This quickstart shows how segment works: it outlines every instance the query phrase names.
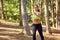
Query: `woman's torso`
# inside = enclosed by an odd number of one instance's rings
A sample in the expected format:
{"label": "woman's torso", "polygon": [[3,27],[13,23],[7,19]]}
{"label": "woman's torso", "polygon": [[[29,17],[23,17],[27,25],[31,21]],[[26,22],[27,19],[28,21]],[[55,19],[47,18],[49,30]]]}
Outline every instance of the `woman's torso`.
{"label": "woman's torso", "polygon": [[41,20],[39,16],[35,15],[32,15],[32,18],[33,24],[40,24],[41,23],[40,20]]}

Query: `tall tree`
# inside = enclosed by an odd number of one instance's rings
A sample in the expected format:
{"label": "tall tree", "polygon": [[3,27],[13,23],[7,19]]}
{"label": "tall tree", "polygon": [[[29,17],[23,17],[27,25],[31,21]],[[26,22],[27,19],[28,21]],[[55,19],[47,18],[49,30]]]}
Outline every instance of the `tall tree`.
{"label": "tall tree", "polygon": [[5,19],[5,16],[3,6],[3,0],[0,0],[1,1],[2,13],[2,19]]}
{"label": "tall tree", "polygon": [[51,34],[51,32],[49,20],[48,8],[48,0],[44,0],[45,8],[45,14],[46,26],[46,32],[47,34]]}
{"label": "tall tree", "polygon": [[26,9],[26,0],[21,0],[21,11],[22,15],[21,13],[22,17],[23,25],[25,28],[27,34],[30,35],[31,34],[30,29],[28,25],[28,22]]}
{"label": "tall tree", "polygon": [[32,9],[31,13],[33,14],[33,10],[34,2],[35,1],[31,0],[31,11]]}
{"label": "tall tree", "polygon": [[54,5],[54,0],[51,0],[51,9],[52,13],[51,11],[52,17],[52,22],[54,28],[55,26],[55,18],[54,9],[55,3]]}
{"label": "tall tree", "polygon": [[58,28],[58,0],[56,0],[56,28]]}
{"label": "tall tree", "polygon": [[19,8],[20,20],[20,24],[19,24],[21,28],[23,26],[22,21],[21,9],[21,0],[19,0]]}
{"label": "tall tree", "polygon": [[41,0],[38,0],[38,1],[39,6],[38,4],[40,11],[41,14]]}

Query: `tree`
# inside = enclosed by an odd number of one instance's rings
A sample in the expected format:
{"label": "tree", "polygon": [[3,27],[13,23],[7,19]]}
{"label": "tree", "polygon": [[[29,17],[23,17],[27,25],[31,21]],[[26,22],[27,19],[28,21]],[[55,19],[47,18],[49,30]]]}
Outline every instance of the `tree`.
{"label": "tree", "polygon": [[56,28],[58,28],[58,0],[56,0]]}
{"label": "tree", "polygon": [[22,17],[23,25],[25,28],[27,34],[30,35],[31,34],[30,29],[28,25],[28,22],[26,10],[26,0],[21,0],[21,11],[22,15],[21,13]]}
{"label": "tree", "polygon": [[51,11],[52,17],[52,22],[54,28],[55,26],[55,18],[54,7],[55,5],[54,0],[51,0],[51,9],[52,13]]}
{"label": "tree", "polygon": [[23,26],[22,21],[21,9],[21,0],[19,0],[19,8],[20,20],[20,27],[22,27]]}
{"label": "tree", "polygon": [[35,1],[31,0],[31,11],[32,9],[31,13],[33,14],[33,10],[34,2]]}
{"label": "tree", "polygon": [[3,0],[0,0],[2,9],[2,19],[5,19],[5,16],[3,6]]}
{"label": "tree", "polygon": [[51,34],[51,32],[49,20],[48,8],[48,0],[44,0],[45,8],[45,14],[46,26],[46,32],[47,34]]}
{"label": "tree", "polygon": [[40,11],[41,14],[41,0],[38,0],[38,1],[39,6],[38,4]]}

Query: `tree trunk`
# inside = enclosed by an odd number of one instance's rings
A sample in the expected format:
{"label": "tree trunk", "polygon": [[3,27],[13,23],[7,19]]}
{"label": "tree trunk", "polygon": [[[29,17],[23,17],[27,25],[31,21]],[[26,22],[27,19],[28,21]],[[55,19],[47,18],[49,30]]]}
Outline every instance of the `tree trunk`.
{"label": "tree trunk", "polygon": [[2,11],[2,19],[5,19],[5,16],[3,6],[3,0],[0,0],[1,1]]}
{"label": "tree trunk", "polygon": [[[56,0],[56,28],[58,28],[58,0]],[[59,7],[60,7],[60,6],[59,5]]]}
{"label": "tree trunk", "polygon": [[46,26],[46,32],[47,34],[51,34],[51,32],[49,20],[48,8],[48,0],[44,0],[45,8],[45,14]]}
{"label": "tree trunk", "polygon": [[52,16],[52,20],[53,28],[55,27],[55,19],[54,15],[55,17],[54,10],[54,0],[51,0],[51,7],[52,13],[51,11]]}
{"label": "tree trunk", "polygon": [[26,33],[29,35],[31,34],[30,29],[28,25],[28,22],[26,10],[26,0],[21,0],[21,9],[22,17],[23,25],[25,28]]}
{"label": "tree trunk", "polygon": [[41,14],[41,0],[38,0],[38,1],[39,6],[38,4],[40,11]]}
{"label": "tree trunk", "polygon": [[19,12],[20,16],[19,19],[20,17],[20,22],[19,26],[22,27],[23,25],[22,21],[21,10],[21,0],[19,0]]}
{"label": "tree trunk", "polygon": [[34,13],[33,10],[34,2],[35,1],[31,0],[31,11],[32,15]]}

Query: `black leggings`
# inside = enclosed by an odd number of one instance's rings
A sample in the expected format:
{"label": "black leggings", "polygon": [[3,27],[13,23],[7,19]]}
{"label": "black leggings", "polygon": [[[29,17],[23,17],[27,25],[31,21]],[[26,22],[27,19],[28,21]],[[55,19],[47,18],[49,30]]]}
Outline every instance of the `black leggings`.
{"label": "black leggings", "polygon": [[41,38],[41,40],[45,40],[44,39],[42,31],[42,25],[40,24],[33,24],[33,40],[36,40],[36,31],[37,29]]}

